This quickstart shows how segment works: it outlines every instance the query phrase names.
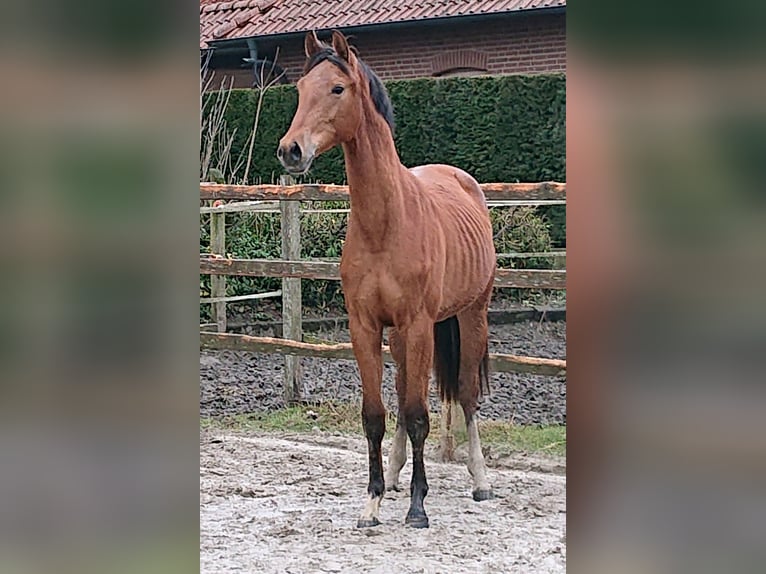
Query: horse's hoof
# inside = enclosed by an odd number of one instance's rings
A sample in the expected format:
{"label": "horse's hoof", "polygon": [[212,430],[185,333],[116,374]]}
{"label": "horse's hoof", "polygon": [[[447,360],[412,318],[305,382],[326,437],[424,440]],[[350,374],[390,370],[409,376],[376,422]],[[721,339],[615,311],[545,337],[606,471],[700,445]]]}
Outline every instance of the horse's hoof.
{"label": "horse's hoof", "polygon": [[393,484],[391,485],[387,485],[386,487],[386,491],[390,492],[393,491],[399,492],[401,491],[399,485],[397,484]]}
{"label": "horse's hoof", "polygon": [[473,499],[478,502],[483,501],[490,500],[494,498],[493,491],[489,489],[478,489],[473,491]]}
{"label": "horse's hoof", "polygon": [[429,520],[425,514],[421,515],[410,515],[408,514],[405,520],[405,525],[414,528],[429,528]]}
{"label": "horse's hoof", "polygon": [[378,519],[373,517],[372,519],[359,519],[357,523],[357,528],[365,528],[378,526],[380,523]]}

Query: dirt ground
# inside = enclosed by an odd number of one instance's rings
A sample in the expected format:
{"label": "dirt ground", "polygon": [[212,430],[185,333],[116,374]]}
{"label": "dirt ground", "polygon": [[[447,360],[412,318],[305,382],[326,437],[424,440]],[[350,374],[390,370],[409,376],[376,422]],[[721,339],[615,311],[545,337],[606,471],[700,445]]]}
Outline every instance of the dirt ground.
{"label": "dirt ground", "polygon": [[[200,412],[205,417],[270,411],[284,406],[283,379],[284,358],[280,356],[227,351],[207,351],[200,352]],[[491,394],[483,399],[480,412],[484,420],[512,421],[517,425],[566,424],[566,378],[541,376],[518,373],[491,373]],[[527,322],[490,326],[490,352],[566,359],[566,322]],[[309,401],[360,400],[362,389],[355,361],[333,360],[305,357],[301,360],[303,375],[302,397]],[[394,389],[395,366],[387,363],[384,367],[382,392],[384,401],[390,410],[398,405]],[[313,333],[326,341],[350,341],[346,328],[332,331]],[[431,392],[431,410],[438,410],[437,393]]]}
{"label": "dirt ground", "polygon": [[225,430],[203,430],[200,436],[200,571],[206,574],[235,572],[305,574],[328,572],[385,574],[392,573],[564,573],[566,560],[565,459],[527,455],[489,456],[489,476],[497,499],[480,503],[472,501],[470,478],[463,462],[465,454],[459,447],[457,463],[436,463],[435,445],[427,454],[426,469],[430,490],[425,502],[431,525],[427,530],[412,530],[403,525],[409,502],[410,462],[402,471],[400,482],[403,491],[387,493],[381,508],[381,526],[360,530],[354,526],[364,501],[367,476],[366,444],[362,437],[354,438],[319,432],[307,435],[250,433]]}

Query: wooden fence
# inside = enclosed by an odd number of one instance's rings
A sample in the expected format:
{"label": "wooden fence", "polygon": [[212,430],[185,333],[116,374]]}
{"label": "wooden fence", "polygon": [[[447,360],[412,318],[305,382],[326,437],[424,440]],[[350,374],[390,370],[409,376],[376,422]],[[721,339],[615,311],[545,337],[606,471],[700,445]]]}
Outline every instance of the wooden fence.
{"label": "wooden fence", "polygon": [[[200,299],[204,303],[211,303],[215,331],[206,330],[209,326],[201,326],[200,339],[201,348],[234,350],[285,355],[285,397],[288,404],[299,400],[301,395],[300,356],[307,356],[342,359],[354,359],[351,344],[312,344],[303,342],[301,323],[301,279],[340,280],[339,263],[335,261],[300,260],[300,201],[331,201],[348,200],[347,186],[311,184],[294,185],[285,177],[279,185],[242,186],[200,183],[200,200],[236,200],[233,204],[202,206],[200,211],[211,215],[211,254],[200,254],[200,274],[211,274],[211,297]],[[233,259],[225,256],[225,212],[260,211],[265,208],[280,213],[282,240],[282,259]],[[283,318],[283,340],[226,333],[226,302],[273,297],[282,296]],[[540,183],[489,183],[481,185],[490,206],[553,205],[566,203],[564,183],[544,182]],[[530,289],[565,289],[566,273],[562,270],[531,270],[497,269],[495,287]],[[506,354],[490,354],[491,370],[556,376],[566,373],[566,362],[562,360],[525,357]],[[282,277],[282,290],[272,292],[231,297],[226,297],[226,276]],[[536,253],[535,256],[560,258],[565,255],[560,250],[548,253]],[[389,350],[384,347],[384,361],[392,362]],[[511,257],[531,254],[504,254]]]}

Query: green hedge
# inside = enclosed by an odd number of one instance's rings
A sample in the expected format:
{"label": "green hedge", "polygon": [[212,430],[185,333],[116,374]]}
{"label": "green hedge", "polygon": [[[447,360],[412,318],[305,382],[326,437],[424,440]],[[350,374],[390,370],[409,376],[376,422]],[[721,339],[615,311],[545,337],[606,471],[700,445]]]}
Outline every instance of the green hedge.
{"label": "green hedge", "polygon": [[[386,82],[394,106],[397,126],[395,139],[402,162],[408,166],[430,163],[447,163],[464,169],[482,182],[530,182],[550,180],[565,181],[565,75],[549,75],[401,80]],[[266,91],[254,151],[253,166],[249,183],[274,181],[283,171],[276,157],[277,142],[287,130],[297,105],[297,93],[293,85],[274,87]],[[232,152],[235,156],[243,149],[254,118],[258,93],[252,90],[235,90],[231,96],[226,116],[229,128],[237,131]],[[345,175],[341,151],[336,149],[319,158],[307,177],[312,181],[344,183]]]}
{"label": "green hedge", "polygon": [[[402,162],[408,166],[430,163],[448,163],[468,171],[481,182],[508,182],[565,181],[566,173],[565,113],[566,93],[565,74],[527,75],[432,79],[398,80],[386,82],[394,107],[397,126],[395,140]],[[283,170],[276,157],[277,142],[287,130],[297,105],[297,93],[294,85],[270,87],[265,93],[248,183],[275,182]],[[231,95],[226,116],[229,129],[237,129],[231,155],[235,158],[244,150],[257,105],[258,92],[253,90],[235,90]],[[346,183],[341,149],[335,149],[318,158],[305,180],[314,182]],[[565,247],[565,211],[563,207],[541,209],[551,225],[551,234],[555,247]]]}

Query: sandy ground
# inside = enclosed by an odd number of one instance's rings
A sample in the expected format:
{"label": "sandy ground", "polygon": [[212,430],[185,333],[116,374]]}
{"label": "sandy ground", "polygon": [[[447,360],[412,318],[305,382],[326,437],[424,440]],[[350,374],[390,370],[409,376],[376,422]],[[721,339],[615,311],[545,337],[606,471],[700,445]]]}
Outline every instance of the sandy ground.
{"label": "sandy ground", "polygon": [[[381,526],[369,529],[354,528],[364,500],[367,476],[366,442],[362,439],[320,433],[301,435],[270,435],[206,429],[200,435],[200,549],[201,573],[233,572],[302,574],[327,572],[384,574],[391,573],[556,573],[565,572],[566,555],[564,459],[532,456],[489,457],[489,477],[498,498],[478,504],[472,500],[470,478],[463,463],[436,463],[435,445],[427,454],[426,469],[430,490],[425,502],[431,525],[428,530],[414,530],[403,526],[409,503],[410,462],[401,473],[402,492],[389,492],[381,505]],[[458,450],[459,461],[465,454]]]}

